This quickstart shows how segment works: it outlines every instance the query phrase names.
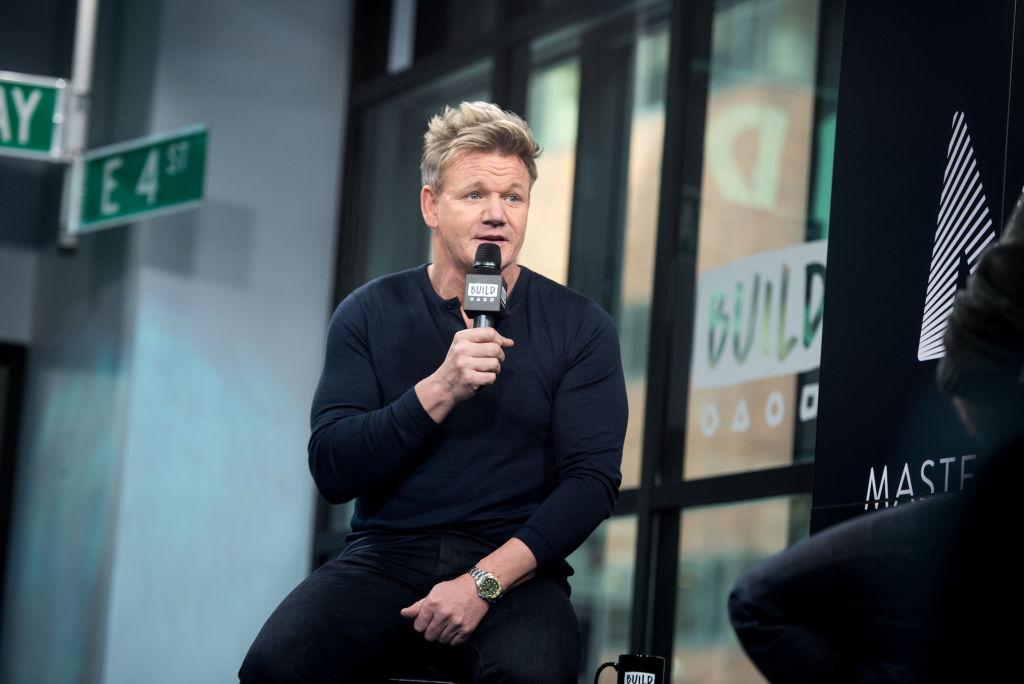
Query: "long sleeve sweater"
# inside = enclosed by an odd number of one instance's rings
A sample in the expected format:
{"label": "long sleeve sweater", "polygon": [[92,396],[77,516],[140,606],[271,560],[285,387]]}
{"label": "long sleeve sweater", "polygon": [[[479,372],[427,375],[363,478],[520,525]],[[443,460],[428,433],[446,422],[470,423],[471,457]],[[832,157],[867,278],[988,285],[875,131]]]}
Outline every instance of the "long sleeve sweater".
{"label": "long sleeve sweater", "polygon": [[341,301],[330,320],[323,372],[312,403],[309,465],[318,490],[332,504],[357,498],[352,524],[354,539],[370,533],[463,530],[500,544],[515,536],[527,545],[541,566],[564,559],[612,512],[617,495],[627,407],[617,336],[611,318],[596,304],[577,293],[523,267],[497,331],[514,340],[495,383],[455,406],[440,424],[435,423],[420,403],[413,386],[441,366],[455,333],[465,327],[458,298],[444,300],[432,289],[425,266],[372,280]]}

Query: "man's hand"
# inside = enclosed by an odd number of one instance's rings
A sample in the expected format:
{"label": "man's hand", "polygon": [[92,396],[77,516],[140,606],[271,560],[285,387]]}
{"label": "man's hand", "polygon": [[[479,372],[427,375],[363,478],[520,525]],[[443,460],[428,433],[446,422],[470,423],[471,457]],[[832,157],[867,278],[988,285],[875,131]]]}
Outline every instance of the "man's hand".
{"label": "man's hand", "polygon": [[435,422],[440,423],[457,403],[470,398],[482,387],[494,383],[505,359],[504,349],[513,346],[513,341],[500,335],[494,328],[485,328],[460,330],[455,336],[444,361],[434,373],[415,385],[415,390],[421,404]]}
{"label": "man's hand", "polygon": [[436,584],[426,597],[401,610],[402,617],[414,619],[413,627],[417,632],[421,632],[428,641],[437,641],[454,646],[464,643],[477,627],[489,608],[489,604],[478,596],[476,582],[466,573],[452,580]]}

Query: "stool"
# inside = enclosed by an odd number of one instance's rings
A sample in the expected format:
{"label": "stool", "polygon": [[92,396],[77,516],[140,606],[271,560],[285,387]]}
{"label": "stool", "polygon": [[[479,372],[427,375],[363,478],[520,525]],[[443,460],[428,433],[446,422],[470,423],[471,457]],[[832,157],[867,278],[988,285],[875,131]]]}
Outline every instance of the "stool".
{"label": "stool", "polygon": [[382,681],[388,684],[462,684],[462,681],[445,657],[451,647],[441,644],[427,641],[417,634],[414,639],[402,645],[400,657],[394,657],[391,659],[399,662],[390,665]]}

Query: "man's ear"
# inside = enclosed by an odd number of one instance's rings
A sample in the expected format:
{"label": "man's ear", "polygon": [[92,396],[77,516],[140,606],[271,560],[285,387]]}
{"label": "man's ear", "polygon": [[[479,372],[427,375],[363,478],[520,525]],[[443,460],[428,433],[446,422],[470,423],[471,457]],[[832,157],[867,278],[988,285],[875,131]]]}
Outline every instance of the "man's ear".
{"label": "man's ear", "polygon": [[429,227],[433,229],[438,227],[437,205],[437,197],[430,185],[424,185],[421,190],[420,205],[421,203],[421,211],[424,221]]}

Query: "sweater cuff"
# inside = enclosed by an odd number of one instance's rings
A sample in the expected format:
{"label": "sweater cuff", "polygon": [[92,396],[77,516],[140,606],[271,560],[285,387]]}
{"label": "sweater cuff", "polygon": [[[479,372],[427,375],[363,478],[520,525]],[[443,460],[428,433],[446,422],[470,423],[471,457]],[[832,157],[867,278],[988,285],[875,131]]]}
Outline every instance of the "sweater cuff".
{"label": "sweater cuff", "polygon": [[525,526],[517,531],[514,536],[525,544],[534,555],[538,569],[547,564],[554,556],[553,550],[550,544],[543,536],[533,529],[527,526]]}
{"label": "sweater cuff", "polygon": [[424,408],[415,392],[415,386],[413,386],[394,402],[393,407],[396,415],[417,434],[425,435],[434,431],[438,426]]}

